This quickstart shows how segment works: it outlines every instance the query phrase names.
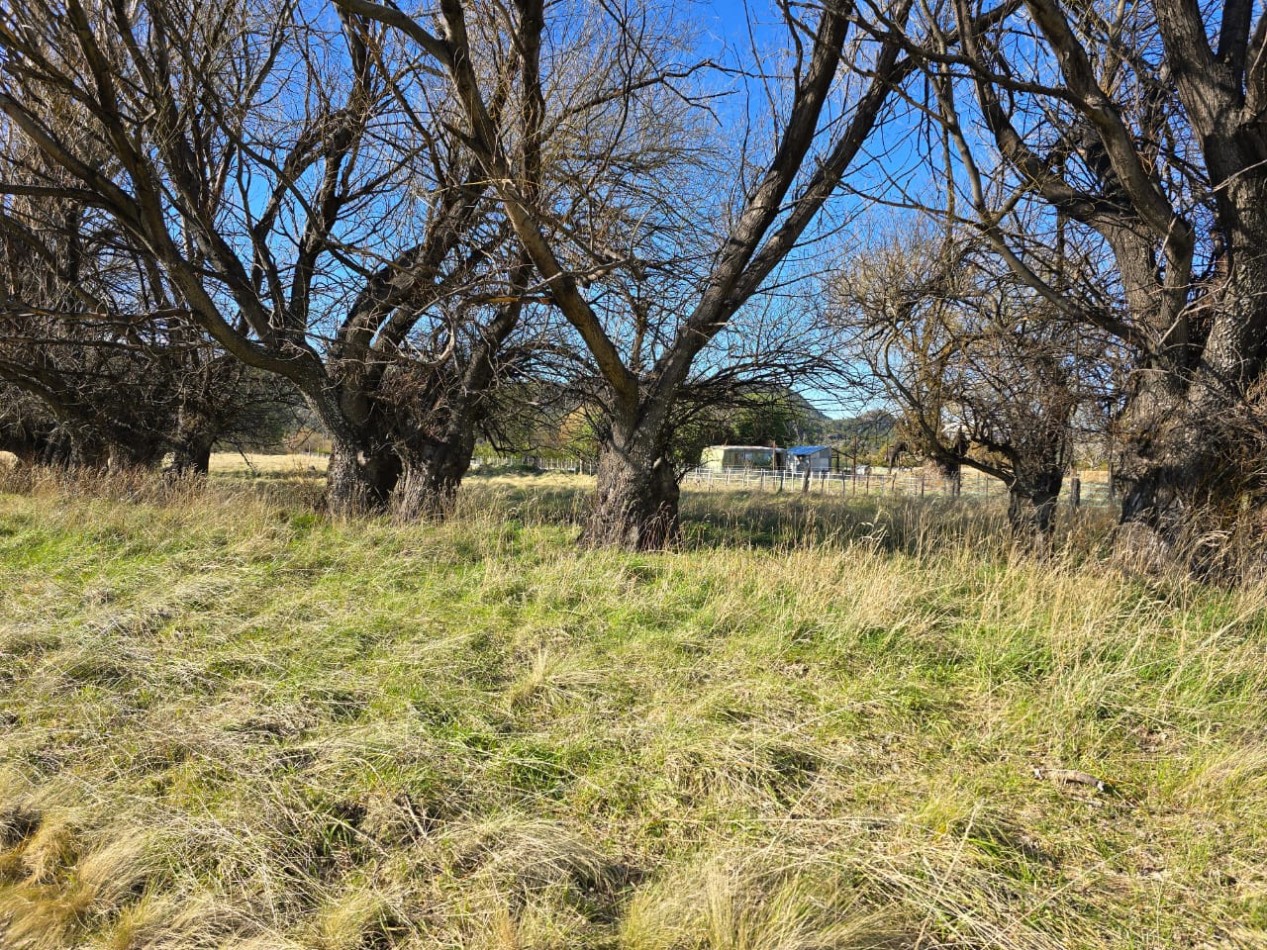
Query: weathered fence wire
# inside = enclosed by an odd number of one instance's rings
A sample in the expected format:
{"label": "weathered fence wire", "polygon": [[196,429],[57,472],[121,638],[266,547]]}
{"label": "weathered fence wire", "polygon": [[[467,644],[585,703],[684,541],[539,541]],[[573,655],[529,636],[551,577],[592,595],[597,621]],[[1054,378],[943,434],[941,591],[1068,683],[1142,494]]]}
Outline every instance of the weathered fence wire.
{"label": "weathered fence wire", "polygon": [[[1007,487],[999,480],[975,471],[963,471],[957,479],[944,477],[924,469],[893,469],[875,467],[854,472],[799,472],[744,468],[718,469],[695,468],[685,472],[682,485],[709,490],[735,489],[760,492],[852,496],[886,495],[920,497],[946,497],[1007,498]],[[594,474],[596,467],[594,460],[525,456],[481,456],[474,460],[476,469],[518,468],[557,473]],[[1106,506],[1114,503],[1108,483],[1074,476],[1065,480],[1060,499],[1073,506]]]}

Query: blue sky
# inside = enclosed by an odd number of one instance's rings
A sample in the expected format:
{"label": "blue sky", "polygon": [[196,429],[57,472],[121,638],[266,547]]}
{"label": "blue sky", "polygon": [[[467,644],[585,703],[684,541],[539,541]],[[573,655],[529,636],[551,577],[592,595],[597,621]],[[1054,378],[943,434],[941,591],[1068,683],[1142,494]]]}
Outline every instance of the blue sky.
{"label": "blue sky", "polygon": [[[748,66],[754,41],[759,50],[768,55],[781,49],[787,33],[780,14],[768,0],[693,0],[685,12],[702,27],[701,45],[710,56],[723,51],[726,64],[741,62]],[[903,179],[907,186],[921,191],[929,185],[928,166],[918,155],[910,140],[912,124],[903,121],[887,128],[877,129],[873,136],[885,158],[870,169],[862,169],[849,176],[853,185],[863,191],[876,190],[887,187],[885,180],[890,175]],[[856,195],[842,194],[824,212],[838,220],[856,222],[857,230],[850,226],[818,248],[828,257],[847,252],[851,246],[861,245],[866,224],[861,219],[869,203]],[[850,416],[876,407],[874,400],[865,393],[841,387],[827,390],[810,385],[801,392],[815,406],[832,417]],[[789,262],[784,274],[801,269],[820,269],[826,263],[822,255],[810,252],[805,255],[805,263]],[[733,105],[735,121],[740,122],[742,97],[737,97]],[[813,282],[806,280],[802,293],[813,294],[817,289]],[[871,208],[871,214],[887,218],[896,213]],[[743,90],[743,80],[735,78],[737,90]]]}

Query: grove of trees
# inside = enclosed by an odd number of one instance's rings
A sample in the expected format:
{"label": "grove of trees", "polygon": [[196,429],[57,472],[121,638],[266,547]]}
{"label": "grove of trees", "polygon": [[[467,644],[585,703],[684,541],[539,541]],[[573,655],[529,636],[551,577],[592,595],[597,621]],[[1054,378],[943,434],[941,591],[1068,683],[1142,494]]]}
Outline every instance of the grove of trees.
{"label": "grove of trees", "polygon": [[733,407],[830,376],[892,409],[919,455],[988,472],[1009,485],[1014,530],[1047,538],[1074,442],[1091,434],[1113,446],[1125,543],[1166,551],[1265,505],[1263,392],[1267,361],[1267,14],[1260,0],[923,0],[776,0],[720,27],[700,5],[527,0],[429,0],[412,7],[376,0],[29,0],[0,9],[0,445],[31,464],[205,472],[213,443],[262,441],[301,405],[332,440],[326,504],[338,514],[385,509],[400,517],[445,516],[481,437],[495,440],[549,403],[594,441],[598,482],[581,543],[644,550],[671,545],[679,534],[679,476],[692,439],[735,428]]}

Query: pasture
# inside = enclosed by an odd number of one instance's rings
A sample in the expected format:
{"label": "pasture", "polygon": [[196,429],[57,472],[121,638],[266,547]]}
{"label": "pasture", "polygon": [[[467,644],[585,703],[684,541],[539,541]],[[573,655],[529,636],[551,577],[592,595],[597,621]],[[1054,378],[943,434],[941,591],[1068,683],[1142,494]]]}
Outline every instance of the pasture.
{"label": "pasture", "polygon": [[385,518],[329,519],[312,512],[322,482],[301,458],[253,465],[221,456],[208,486],[141,479],[101,483],[0,471],[0,946],[19,948],[601,948],[639,950],[1262,947],[1267,941],[1267,589],[1131,577],[1110,566],[1107,514],[1089,509],[1062,527],[1057,555],[1038,561],[1011,552],[999,506],[960,501],[685,492],[686,543],[671,553],[578,552],[572,544],[592,480],[567,475],[470,477],[448,523],[398,525]]}

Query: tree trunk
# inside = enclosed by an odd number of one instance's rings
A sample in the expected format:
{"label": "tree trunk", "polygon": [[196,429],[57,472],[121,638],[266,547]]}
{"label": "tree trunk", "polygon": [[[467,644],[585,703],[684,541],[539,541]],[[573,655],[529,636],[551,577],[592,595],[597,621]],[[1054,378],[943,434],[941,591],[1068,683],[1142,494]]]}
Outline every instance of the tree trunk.
{"label": "tree trunk", "polygon": [[52,435],[16,427],[11,431],[5,432],[0,437],[0,451],[6,451],[14,455],[22,467],[30,468],[42,463]]}
{"label": "tree trunk", "polygon": [[402,473],[401,459],[389,441],[382,437],[380,420],[375,417],[370,399],[356,386],[333,387],[325,377],[316,377],[296,383],[309,406],[322,422],[330,435],[333,444],[326,475],[325,509],[332,514],[343,517],[355,516],[385,510]]}
{"label": "tree trunk", "polygon": [[1222,353],[1222,368],[1207,360],[1191,372],[1158,373],[1130,400],[1114,474],[1124,486],[1117,551],[1132,562],[1160,567],[1173,560],[1194,537],[1208,534],[1215,521],[1238,506],[1239,496],[1261,478],[1258,463],[1262,449],[1250,401],[1255,376],[1244,379],[1242,375],[1261,366],[1256,345],[1241,340],[1240,357],[1228,353],[1227,341],[1212,341]]}
{"label": "tree trunk", "polygon": [[164,453],[162,442],[143,437],[136,437],[112,440],[107,443],[106,468],[110,473],[131,471],[139,469],[152,469],[160,463]]}
{"label": "tree trunk", "polygon": [[1119,478],[1126,486],[1122,501],[1121,520],[1122,524],[1136,524],[1167,535],[1173,535],[1181,529],[1186,496],[1188,501],[1194,500],[1201,474],[1200,457],[1203,453],[1199,444],[1182,435],[1182,418],[1172,417],[1169,421],[1158,419],[1156,432],[1144,438],[1136,438],[1125,442],[1118,464]]}
{"label": "tree trunk", "polygon": [[196,477],[208,475],[211,454],[214,440],[206,436],[196,436],[184,440],[175,448],[170,471],[172,475],[179,477]]}
{"label": "tree trunk", "polygon": [[106,468],[108,454],[99,440],[82,435],[74,436],[60,425],[44,430],[25,430],[13,433],[9,439],[0,444],[0,449],[6,449],[14,454],[25,467],[42,466],[65,469],[80,468]]}
{"label": "tree trunk", "polygon": [[15,456],[20,467],[31,469],[41,463],[42,449],[37,445],[25,441],[13,440],[0,444],[0,450],[7,451]]}
{"label": "tree trunk", "polygon": [[341,516],[351,516],[384,510],[392,493],[400,479],[402,468],[399,457],[386,445],[373,452],[345,442],[336,442],[331,455],[327,475],[326,506],[331,513]]}
{"label": "tree trunk", "polygon": [[110,464],[111,450],[108,444],[96,436],[83,434],[75,436],[62,436],[50,451],[50,463],[65,468],[77,468],[101,470],[107,470]]}
{"label": "tree trunk", "polygon": [[191,405],[192,400],[186,399],[178,412],[174,434],[173,457],[169,474],[179,477],[208,475],[212,449],[216,438],[217,425],[212,412],[208,411],[209,407]]}
{"label": "tree trunk", "polygon": [[612,547],[635,551],[659,550],[673,544],[680,538],[679,485],[666,449],[664,428],[645,422],[630,424],[614,423],[610,434],[600,447],[597,470],[597,487],[594,505],[581,538],[584,547]]}
{"label": "tree trunk", "polygon": [[1008,519],[1013,539],[1022,542],[1044,547],[1050,545],[1054,532],[1058,498],[1063,479],[1061,471],[1050,471],[1028,476],[1015,476],[1009,487]]}
{"label": "tree trunk", "polygon": [[1117,559],[1128,566],[1149,572],[1161,572],[1173,567],[1205,573],[1219,557],[1217,549],[1226,539],[1225,529],[1235,525],[1243,495],[1262,487],[1258,463],[1262,450],[1251,425],[1247,425],[1244,396],[1222,402],[1221,411],[1194,399],[1177,407],[1166,418],[1156,417],[1154,434],[1127,440],[1119,462],[1126,487],[1115,545]]}
{"label": "tree trunk", "polygon": [[1227,245],[1193,306],[1194,324],[1208,323],[1208,332],[1192,332],[1193,347],[1182,363],[1145,368],[1141,385],[1128,406],[1121,466],[1125,486],[1118,545],[1119,554],[1156,563],[1173,562],[1178,552],[1191,563],[1223,517],[1234,514],[1245,491],[1261,491],[1261,422],[1252,401],[1261,388],[1267,351],[1267,183],[1256,138],[1246,152],[1246,140],[1223,127],[1205,145],[1215,185],[1217,232]]}
{"label": "tree trunk", "polygon": [[420,518],[443,519],[450,513],[463,478],[469,469],[474,452],[474,430],[468,427],[467,431],[450,441],[432,442],[415,451],[405,453],[402,478],[393,495],[391,506],[394,516],[401,520],[415,520]]}

